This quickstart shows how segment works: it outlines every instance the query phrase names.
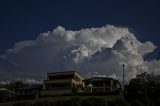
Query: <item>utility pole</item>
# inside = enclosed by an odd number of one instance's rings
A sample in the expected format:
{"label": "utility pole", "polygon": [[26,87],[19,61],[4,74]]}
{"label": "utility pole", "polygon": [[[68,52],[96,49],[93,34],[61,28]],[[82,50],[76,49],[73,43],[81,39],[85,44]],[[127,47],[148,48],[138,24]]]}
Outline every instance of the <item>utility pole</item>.
{"label": "utility pole", "polygon": [[124,94],[124,88],[125,80],[124,82],[125,76],[125,64],[121,65],[123,66],[123,77],[122,88]]}

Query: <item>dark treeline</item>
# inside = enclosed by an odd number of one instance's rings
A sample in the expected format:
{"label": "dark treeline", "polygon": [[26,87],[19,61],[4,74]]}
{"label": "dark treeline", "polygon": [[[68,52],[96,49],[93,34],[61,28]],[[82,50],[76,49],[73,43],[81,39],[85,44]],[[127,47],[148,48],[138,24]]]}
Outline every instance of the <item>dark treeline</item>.
{"label": "dark treeline", "polygon": [[140,74],[136,76],[136,78],[131,79],[128,84],[125,85],[124,94],[124,96],[126,99],[131,105],[132,106],[160,106],[160,75],[150,74],[149,74],[145,72],[145,73]]}
{"label": "dark treeline", "polygon": [[9,84],[4,84],[0,85],[1,89],[3,87],[13,92],[15,92],[20,88],[27,86],[29,85],[27,84],[26,84],[21,81],[14,81],[16,82],[7,83]]}

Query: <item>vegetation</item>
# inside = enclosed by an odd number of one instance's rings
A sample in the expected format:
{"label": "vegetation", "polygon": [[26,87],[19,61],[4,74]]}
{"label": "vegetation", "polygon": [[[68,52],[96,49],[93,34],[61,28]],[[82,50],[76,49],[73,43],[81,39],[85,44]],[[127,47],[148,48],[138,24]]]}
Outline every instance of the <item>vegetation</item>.
{"label": "vegetation", "polygon": [[131,103],[131,106],[160,106],[160,101],[159,103],[160,97],[160,75],[149,74],[147,73],[143,73],[138,75],[137,74],[136,78],[130,80],[129,85],[128,83],[125,87],[125,90],[124,95],[127,100]]}
{"label": "vegetation", "polygon": [[4,87],[11,91],[16,92],[17,90],[18,89],[23,87],[27,85],[25,84],[21,81],[17,81],[9,84],[4,85]]}
{"label": "vegetation", "polygon": [[2,84],[1,83],[0,88],[5,89],[7,90],[0,90],[0,103],[14,100],[15,98],[15,94],[19,88],[21,88],[27,86],[27,84],[25,84],[21,81],[15,81],[17,82],[13,82],[8,84]]}
{"label": "vegetation", "polygon": [[125,99],[121,96],[120,95],[118,96],[66,96],[58,97],[42,98],[37,100],[23,101],[19,101],[7,103],[0,104],[2,106],[84,106],[82,105],[87,106],[85,105],[92,106],[90,105],[95,106],[129,106],[129,105]]}
{"label": "vegetation", "polygon": [[0,91],[0,103],[3,102],[11,100],[10,99],[10,92],[6,91]]}

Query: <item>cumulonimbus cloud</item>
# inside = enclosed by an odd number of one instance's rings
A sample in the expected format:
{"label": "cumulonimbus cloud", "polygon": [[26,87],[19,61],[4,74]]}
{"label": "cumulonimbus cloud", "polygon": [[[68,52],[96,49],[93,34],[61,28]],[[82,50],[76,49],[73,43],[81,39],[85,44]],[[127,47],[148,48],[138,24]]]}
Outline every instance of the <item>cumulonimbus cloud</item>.
{"label": "cumulonimbus cloud", "polygon": [[[56,28],[52,31],[49,31],[45,33],[41,33],[36,40],[32,40],[24,41],[16,43],[14,47],[7,50],[5,54],[1,56],[1,60],[5,61],[19,68],[14,72],[18,73],[19,71],[18,78],[30,77],[29,78],[41,79],[45,77],[45,73],[49,72],[71,70],[78,70],[87,76],[87,73],[97,72],[102,75],[108,76],[112,76],[116,77],[120,79],[122,75],[122,64],[126,64],[126,78],[128,79],[134,77],[138,73],[142,71],[152,72],[156,72],[156,70],[153,63],[156,63],[158,65],[155,67],[160,67],[159,64],[160,62],[155,60],[151,61],[144,61],[143,56],[149,53],[153,52],[156,47],[153,43],[149,41],[145,42],[141,42],[137,40],[134,34],[129,31],[127,27],[116,27],[112,25],[107,25],[100,28],[90,28],[82,29],[78,31],[67,30],[60,26]],[[3,72],[5,75],[4,67]]]}

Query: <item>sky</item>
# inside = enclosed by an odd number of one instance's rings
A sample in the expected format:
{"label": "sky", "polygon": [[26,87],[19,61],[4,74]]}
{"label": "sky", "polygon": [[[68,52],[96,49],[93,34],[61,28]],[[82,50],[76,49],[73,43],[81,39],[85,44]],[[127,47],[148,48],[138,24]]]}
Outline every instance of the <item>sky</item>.
{"label": "sky", "polygon": [[[156,59],[160,51],[159,46],[160,32],[159,28],[160,22],[160,2],[157,0],[22,0],[0,0],[0,52],[0,74],[4,76],[0,79],[1,81],[20,80],[34,81],[44,79],[47,72],[70,70],[78,70],[87,75],[100,73],[99,74],[121,78],[121,63],[126,63],[126,70],[132,69],[128,73],[128,78],[134,77],[141,70],[150,71],[153,67],[157,67],[153,70],[157,75],[159,71],[159,61],[154,59]],[[5,75],[11,76],[8,79]],[[117,69],[113,67],[117,64]],[[135,44],[130,46],[129,44]],[[38,71],[39,75],[36,75]]]}

